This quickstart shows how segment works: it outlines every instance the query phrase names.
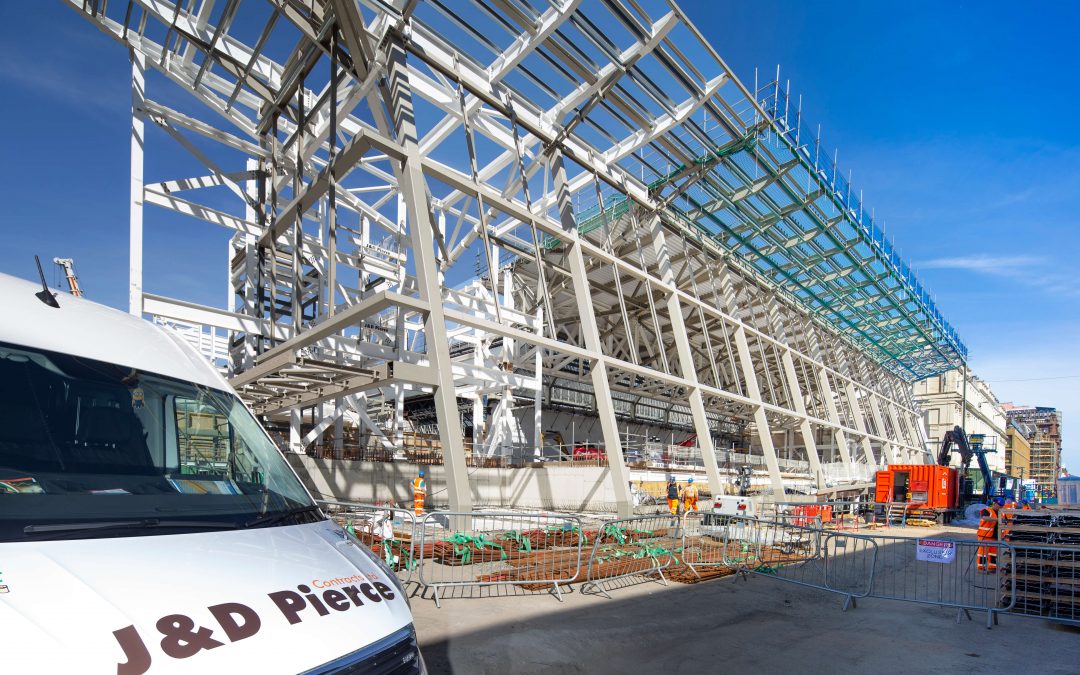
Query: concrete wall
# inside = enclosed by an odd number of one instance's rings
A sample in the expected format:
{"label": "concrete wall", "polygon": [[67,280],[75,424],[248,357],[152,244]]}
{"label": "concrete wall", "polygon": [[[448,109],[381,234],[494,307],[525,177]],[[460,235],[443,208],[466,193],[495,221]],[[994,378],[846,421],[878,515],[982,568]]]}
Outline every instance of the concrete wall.
{"label": "concrete wall", "polygon": [[[470,485],[475,506],[504,506],[524,508],[582,511],[615,511],[615,496],[606,467],[554,467],[537,469],[477,468],[470,469]],[[287,458],[315,497],[328,499],[335,498],[369,503],[390,500],[403,507],[412,507],[412,482],[420,467],[404,462],[384,463],[320,459],[290,453]],[[445,508],[448,500],[444,465],[423,466],[428,487],[428,508],[438,507]]]}

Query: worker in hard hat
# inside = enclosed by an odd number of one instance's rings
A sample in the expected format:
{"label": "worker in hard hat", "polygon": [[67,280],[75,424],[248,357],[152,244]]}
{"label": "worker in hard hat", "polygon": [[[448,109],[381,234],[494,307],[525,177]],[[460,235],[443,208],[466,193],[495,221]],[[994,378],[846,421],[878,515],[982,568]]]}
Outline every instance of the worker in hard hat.
{"label": "worker in hard hat", "polygon": [[688,513],[692,510],[697,512],[697,504],[698,492],[697,488],[694,484],[694,478],[690,477],[685,488],[684,487],[682,496],[684,513]]}
{"label": "worker in hard hat", "polygon": [[418,518],[423,516],[424,505],[426,497],[427,491],[426,483],[424,478],[425,472],[421,469],[418,475],[413,482],[414,506],[414,513]]}
{"label": "worker in hard hat", "polygon": [[1032,510],[1032,508],[1029,501],[1025,500],[1024,499],[1021,503],[1021,510],[1028,510],[1028,511]]}
{"label": "worker in hard hat", "polygon": [[[977,539],[981,542],[993,541],[998,539],[1000,511],[1004,504],[1004,499],[997,498],[980,511],[980,520],[977,532]],[[997,546],[979,545],[977,552],[977,569],[982,572],[995,572],[997,568]]]}
{"label": "worker in hard hat", "polygon": [[675,480],[674,476],[669,476],[666,490],[667,494],[667,500],[670,512],[673,516],[678,515],[679,499],[680,498],[679,489]]}

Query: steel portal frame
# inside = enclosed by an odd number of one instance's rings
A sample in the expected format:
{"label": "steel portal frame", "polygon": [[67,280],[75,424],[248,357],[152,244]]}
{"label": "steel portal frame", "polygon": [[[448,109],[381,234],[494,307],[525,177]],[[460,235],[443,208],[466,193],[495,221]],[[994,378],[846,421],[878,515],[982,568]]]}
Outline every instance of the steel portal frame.
{"label": "steel portal frame", "polygon": [[[953,367],[966,355],[963,345],[851,194],[850,184],[810,145],[777,82],[750,92],[735,76],[678,6],[634,0],[473,0],[468,3],[361,0],[65,1],[132,54],[131,309],[217,345],[227,340],[232,381],[257,412],[270,414],[316,406],[326,415],[321,431],[350,407],[387,447],[401,447],[403,403],[420,392],[434,397],[454,511],[471,507],[458,399],[474,401],[473,438],[491,447],[507,439],[504,422],[524,394],[532,398],[538,439],[541,411],[560,384],[584,383],[599,419],[621,513],[629,513],[630,498],[618,422],[626,397],[684,413],[698,440],[711,489],[723,491],[712,440],[721,425],[735,421],[754,433],[775,493],[785,490],[774,434],[798,435],[817,485],[824,483],[818,444],[831,433],[844,465],[921,458],[925,436],[907,382]],[[149,293],[142,288],[143,221],[147,203],[230,230],[230,306],[222,310]],[[145,128],[159,128],[205,173],[144,183]],[[192,96],[190,109],[147,97],[147,72],[156,72]],[[370,419],[375,402],[396,411],[390,430]],[[500,401],[489,429],[477,424],[485,397]]]}

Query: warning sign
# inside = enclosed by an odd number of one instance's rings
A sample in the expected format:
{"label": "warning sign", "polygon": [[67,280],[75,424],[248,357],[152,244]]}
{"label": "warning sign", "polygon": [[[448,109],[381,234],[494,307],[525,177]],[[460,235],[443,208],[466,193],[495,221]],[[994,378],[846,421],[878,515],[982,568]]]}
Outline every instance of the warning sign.
{"label": "warning sign", "polygon": [[951,563],[955,560],[956,548],[955,542],[929,539],[918,539],[917,546],[916,560],[946,564]]}

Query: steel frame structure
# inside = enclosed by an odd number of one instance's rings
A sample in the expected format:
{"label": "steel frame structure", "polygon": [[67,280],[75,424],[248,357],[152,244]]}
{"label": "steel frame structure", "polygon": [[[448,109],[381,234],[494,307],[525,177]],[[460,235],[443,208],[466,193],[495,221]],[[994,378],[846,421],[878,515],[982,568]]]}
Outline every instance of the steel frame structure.
{"label": "steel frame structure", "polygon": [[[474,0],[464,3],[364,0],[64,0],[99,29],[131,50],[132,65],[130,311],[175,327],[223,363],[237,388],[259,414],[291,414],[295,431],[300,408],[317,407],[323,417],[301,445],[320,434],[350,411],[389,448],[400,447],[404,402],[421,394],[434,400],[453,510],[471,508],[459,401],[473,401],[473,439],[491,448],[507,440],[506,422],[525,397],[531,399],[539,444],[542,411],[562,387],[591,393],[622,515],[631,509],[618,422],[641,403],[677,412],[693,428],[713,493],[724,489],[712,439],[726,423],[752,432],[775,494],[785,491],[776,438],[806,458],[814,482],[824,485],[821,443],[834,444],[845,466],[922,458],[925,438],[908,382],[959,364],[965,349],[903,263],[881,239],[848,187],[806,142],[776,84],[751,93],[734,75],[677,5],[635,0]],[[149,204],[230,230],[230,306],[222,310],[147,292],[142,286],[144,208]],[[206,172],[145,183],[146,128],[158,128]],[[147,74],[191,94],[190,109],[148,97]],[[389,429],[371,419],[375,406],[396,411]],[[499,402],[486,426],[484,399]]]}

